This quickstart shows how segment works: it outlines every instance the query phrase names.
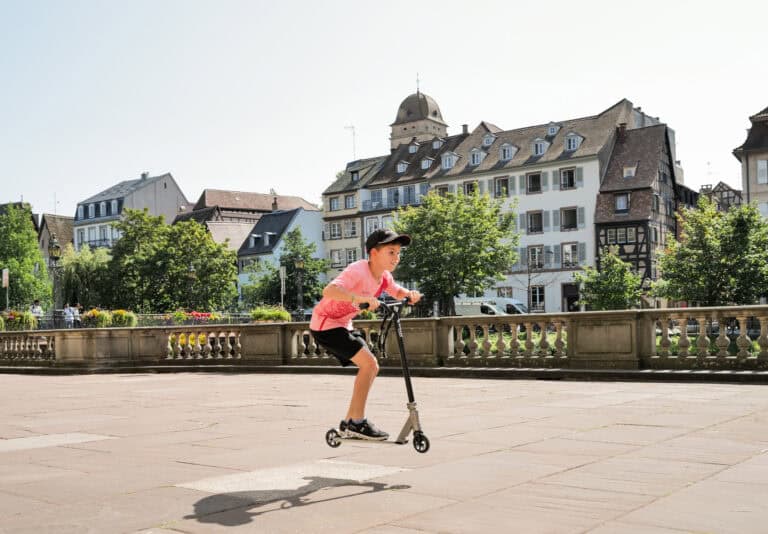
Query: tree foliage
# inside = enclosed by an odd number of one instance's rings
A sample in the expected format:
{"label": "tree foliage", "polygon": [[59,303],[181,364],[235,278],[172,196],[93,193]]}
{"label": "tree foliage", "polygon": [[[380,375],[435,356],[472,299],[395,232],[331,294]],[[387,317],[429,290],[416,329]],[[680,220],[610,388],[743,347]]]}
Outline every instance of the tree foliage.
{"label": "tree foliage", "polygon": [[63,288],[63,304],[69,303],[73,305],[79,303],[86,308],[101,306],[107,302],[110,291],[109,284],[109,263],[111,259],[108,249],[102,248],[90,249],[89,245],[83,245],[79,251],[75,251],[73,245],[69,244],[64,249],[61,260],[61,280]]}
{"label": "tree foliage", "polygon": [[432,193],[422,198],[422,206],[410,206],[398,211],[395,223],[396,232],[411,234],[413,240],[410,246],[404,249],[396,275],[398,279],[415,282],[428,301],[439,300],[442,315],[455,315],[454,298],[463,293],[473,293],[484,290],[500,280],[516,261],[519,236],[515,229],[515,217],[513,211],[502,212],[502,203],[475,192],[469,195],[450,193],[444,196]]}
{"label": "tree foliage", "polygon": [[194,221],[186,221],[170,226],[165,224],[162,217],[149,215],[147,209],[143,211],[126,210],[123,219],[115,225],[122,235],[112,249],[112,259],[109,266],[112,292],[110,301],[113,307],[125,308],[144,313],[160,313],[180,308],[200,310],[215,310],[231,306],[236,295],[236,253],[223,244],[216,244],[203,226]]}
{"label": "tree foliage", "polygon": [[[328,270],[330,265],[328,260],[315,258],[317,248],[316,244],[305,241],[299,227],[285,234],[283,248],[278,263],[286,266],[286,293],[284,299],[284,305],[286,309],[297,309],[299,287],[296,263],[300,262],[304,265],[301,269],[301,285],[303,297],[303,306],[308,307],[321,297],[323,286],[319,276]],[[261,262],[248,268],[250,282],[242,286],[242,294],[243,306],[251,308],[264,304],[279,304],[281,287],[278,266],[268,262]]]}
{"label": "tree foliage", "polygon": [[762,295],[768,295],[768,225],[754,205],[745,205],[732,208],[726,212],[718,211],[715,204],[702,195],[697,209],[685,209],[679,219],[682,229],[680,242],[673,241],[659,260],[664,282],[654,287],[657,294],[671,299],[706,306],[717,306],[735,304],[754,304]]}
{"label": "tree foliage", "polygon": [[[9,268],[9,304],[11,308],[26,309],[36,299],[40,300],[44,308],[51,305],[52,287],[47,268],[39,247],[37,235],[32,219],[31,211],[28,206],[20,207],[8,204],[0,215],[0,269]],[[5,289],[0,294],[0,307],[5,307]]]}
{"label": "tree foliage", "polygon": [[631,265],[620,258],[615,247],[605,248],[600,257],[600,270],[587,266],[583,272],[575,273],[574,278],[580,285],[580,304],[584,304],[592,310],[618,310],[636,307],[639,303],[642,292],[642,277],[632,271]]}

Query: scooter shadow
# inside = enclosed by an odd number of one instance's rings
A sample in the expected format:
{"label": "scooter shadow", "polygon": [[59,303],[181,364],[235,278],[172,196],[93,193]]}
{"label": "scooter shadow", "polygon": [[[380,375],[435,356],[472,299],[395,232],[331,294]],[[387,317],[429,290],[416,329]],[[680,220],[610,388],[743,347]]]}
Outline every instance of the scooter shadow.
{"label": "scooter shadow", "polygon": [[[368,493],[375,493],[383,491],[409,489],[409,485],[390,485],[383,483],[321,477],[303,477],[309,483],[293,489],[260,490],[224,493],[207,496],[194,504],[194,514],[185,516],[184,519],[194,519],[201,523],[214,523],[224,526],[235,526],[250,523],[256,517],[268,512],[338,500]],[[367,489],[367,491],[356,491],[348,495],[335,496],[329,498],[312,500],[307,497],[321,489],[345,486],[346,487]],[[257,509],[282,501],[280,507],[262,510]]]}

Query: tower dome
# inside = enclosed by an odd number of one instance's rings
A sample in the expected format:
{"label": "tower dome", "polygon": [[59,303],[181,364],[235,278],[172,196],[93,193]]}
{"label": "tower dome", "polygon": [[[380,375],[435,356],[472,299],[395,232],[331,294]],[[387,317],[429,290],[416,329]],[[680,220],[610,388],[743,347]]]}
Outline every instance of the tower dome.
{"label": "tower dome", "polygon": [[447,137],[447,125],[444,121],[439,106],[433,98],[421,92],[417,91],[404,99],[398,109],[396,119],[391,125],[391,148],[395,149],[398,145],[409,142],[414,139],[419,142],[428,141],[436,137]]}

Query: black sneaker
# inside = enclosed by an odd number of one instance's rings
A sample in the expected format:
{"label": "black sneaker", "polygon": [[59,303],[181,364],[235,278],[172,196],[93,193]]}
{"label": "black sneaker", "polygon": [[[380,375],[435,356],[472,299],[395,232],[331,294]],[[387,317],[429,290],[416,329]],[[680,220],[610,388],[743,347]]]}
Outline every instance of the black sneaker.
{"label": "black sneaker", "polygon": [[339,431],[342,437],[347,437],[347,426],[348,424],[346,420],[341,420],[339,424]]}
{"label": "black sneaker", "polygon": [[346,426],[348,436],[369,440],[385,440],[389,437],[388,433],[381,431],[366,419],[365,419],[360,423],[354,423],[353,421],[349,421]]}

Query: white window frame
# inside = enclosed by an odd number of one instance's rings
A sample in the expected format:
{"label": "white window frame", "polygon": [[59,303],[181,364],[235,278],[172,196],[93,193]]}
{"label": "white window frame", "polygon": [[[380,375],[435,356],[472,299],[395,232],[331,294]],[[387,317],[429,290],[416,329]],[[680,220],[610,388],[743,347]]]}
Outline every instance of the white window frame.
{"label": "white window frame", "polygon": [[474,180],[469,181],[465,182],[462,185],[462,190],[465,195],[471,195],[472,193],[478,189],[478,182]]}
{"label": "white window frame", "polygon": [[[527,219],[526,229],[528,234],[536,234],[543,233],[543,210],[536,210],[534,211],[530,211],[526,213]],[[537,229],[533,229],[534,225],[532,223],[533,217],[538,215],[540,217],[541,223]]]}
{"label": "white window frame", "polygon": [[565,143],[565,147],[566,151],[574,151],[578,149],[580,145],[581,141],[580,136],[576,135],[570,135],[566,137]]}
{"label": "white window frame", "polygon": [[471,152],[470,157],[470,165],[475,166],[479,165],[482,161],[482,154],[479,150],[475,150]]}
{"label": "white window frame", "polygon": [[536,141],[535,143],[534,141],[533,154],[535,156],[539,156],[543,155],[546,151],[547,147],[547,143],[544,141]]}
{"label": "white window frame", "polygon": [[330,258],[332,266],[338,267],[343,265],[341,257],[342,249],[332,249],[329,253]]}
{"label": "white window frame", "polygon": [[432,148],[433,150],[437,150],[440,149],[443,143],[441,140],[437,139],[434,139],[432,143]]}
{"label": "white window frame", "polygon": [[344,237],[346,238],[353,237],[357,237],[358,233],[357,232],[357,220],[345,220],[343,224],[344,224]]}
{"label": "white window frame", "polygon": [[357,251],[356,247],[351,249],[346,249],[346,256],[347,264],[353,263],[353,262],[357,261]]}
{"label": "white window frame", "polygon": [[507,144],[500,146],[500,160],[505,161],[509,161],[513,159],[515,154],[515,149],[512,145]]}
{"label": "white window frame", "polygon": [[84,206],[82,205],[78,205],[77,210],[77,216],[78,220],[80,220],[84,219]]}
{"label": "white window frame", "polygon": [[118,211],[118,202],[117,200],[113,200],[112,199],[110,208],[111,210],[111,215],[116,215]]}
{"label": "white window frame", "polygon": [[[630,195],[627,193],[620,193],[615,195],[614,200],[615,212],[621,212],[619,213],[629,212],[630,206]],[[625,199],[624,208],[620,207],[620,199]]]}
{"label": "white window frame", "polygon": [[431,166],[433,162],[433,160],[429,158],[423,158],[421,162],[421,169],[424,170],[428,170]]}
{"label": "white window frame", "polygon": [[95,218],[95,204],[89,204],[88,209],[88,218],[90,219]]}
{"label": "white window frame", "polygon": [[378,217],[371,217],[366,219],[365,223],[366,225],[366,235],[370,235],[373,232],[381,227],[380,222]]}
{"label": "white window frame", "polygon": [[[561,246],[561,254],[562,261],[561,263],[563,268],[573,267],[579,265],[578,250],[578,243],[574,242],[569,243],[563,243]],[[565,259],[570,256],[570,261]]]}
{"label": "white window frame", "polygon": [[455,158],[454,154],[444,154],[442,158],[441,167],[442,165],[443,170],[447,170],[452,169],[455,165]]}
{"label": "white window frame", "polygon": [[494,194],[495,198],[506,198],[509,194],[509,177],[498,177],[494,179]]}
{"label": "white window frame", "polygon": [[527,266],[539,269],[543,268],[544,264],[543,262],[544,250],[544,245],[532,245],[527,247],[527,259],[528,261]]}
{"label": "white window frame", "polygon": [[616,243],[616,228],[608,228],[606,232],[606,244],[611,245]]}
{"label": "white window frame", "polygon": [[351,209],[355,208],[356,202],[355,195],[345,195],[345,209]]}
{"label": "white window frame", "polygon": [[553,125],[548,126],[547,134],[550,136],[556,135],[558,132],[560,128],[558,125]]}
{"label": "white window frame", "polygon": [[532,286],[531,285],[530,308],[531,311],[541,311],[545,310],[545,286],[541,285],[536,285]]}
{"label": "white window frame", "polygon": [[419,145],[415,143],[411,143],[409,146],[408,150],[409,154],[413,154],[417,152],[419,147]]}
{"label": "white window frame", "polygon": [[623,176],[625,179],[634,178],[636,175],[637,165],[633,165],[635,166],[624,166],[623,171]]}
{"label": "white window frame", "polygon": [[106,214],[106,207],[107,205],[105,201],[101,201],[99,205],[100,217],[104,217]]}
{"label": "white window frame", "polygon": [[627,244],[631,244],[636,243],[636,228],[632,227],[627,227]]}
{"label": "white window frame", "polygon": [[491,134],[486,134],[483,138],[482,143],[484,147],[486,147],[491,146],[494,142],[496,138],[496,137]]}
{"label": "white window frame", "polygon": [[[561,169],[559,173],[560,183],[560,190],[567,190],[576,189],[576,168],[567,168],[565,169]],[[566,173],[570,173],[571,175],[573,185],[567,185],[565,178]]]}
{"label": "white window frame", "polygon": [[329,211],[337,211],[341,208],[340,207],[339,197],[333,197],[329,198]]}
{"label": "white window frame", "polygon": [[763,159],[759,159],[757,162],[757,184],[768,184],[768,160]]}
{"label": "white window frame", "polygon": [[402,174],[406,172],[408,165],[407,163],[403,162],[399,162],[397,165],[397,173]]}
{"label": "white window frame", "polygon": [[342,238],[342,228],[341,223],[337,222],[330,222],[329,225],[329,229],[330,239],[338,239]]}

